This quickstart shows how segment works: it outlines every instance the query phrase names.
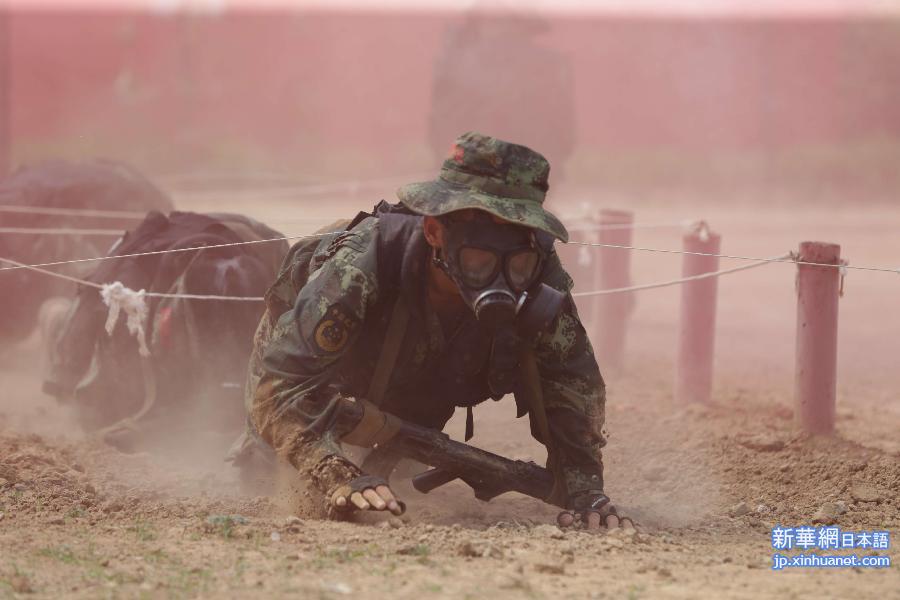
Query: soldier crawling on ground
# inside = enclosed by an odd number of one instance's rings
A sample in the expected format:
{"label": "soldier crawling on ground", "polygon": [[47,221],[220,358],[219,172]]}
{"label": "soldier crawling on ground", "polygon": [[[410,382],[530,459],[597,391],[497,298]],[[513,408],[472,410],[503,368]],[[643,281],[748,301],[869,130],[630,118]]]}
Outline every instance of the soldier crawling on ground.
{"label": "soldier crawling on ground", "polygon": [[[548,187],[549,164],[543,156],[526,147],[471,132],[458,138],[436,181],[406,185],[398,190],[399,204],[380,203],[372,215],[362,213],[343,231],[296,244],[283,264],[280,275],[267,294],[267,310],[257,331],[247,390],[248,429],[230,455],[236,465],[253,473],[278,459],[289,462],[323,497],[328,513],[337,519],[359,509],[400,513],[404,509],[386,480],[399,457],[391,454],[391,421],[395,417],[440,431],[458,406],[467,408],[466,440],[473,434],[472,405],[514,392],[519,416],[529,412],[532,434],[548,448],[548,467],[554,475],[553,502],[568,509],[558,516],[559,525],[595,529],[634,525],[620,517],[604,491],[601,430],[605,417],[605,386],[570,292],[573,283],[552,248],[555,240],[567,241],[567,231],[558,219],[542,207]],[[535,335],[523,335],[520,321],[532,293],[544,285],[558,291],[560,308]],[[360,466],[348,459],[341,444],[375,448]],[[537,411],[523,399],[536,387],[543,402]],[[365,411],[349,410],[353,403],[363,404]]]}

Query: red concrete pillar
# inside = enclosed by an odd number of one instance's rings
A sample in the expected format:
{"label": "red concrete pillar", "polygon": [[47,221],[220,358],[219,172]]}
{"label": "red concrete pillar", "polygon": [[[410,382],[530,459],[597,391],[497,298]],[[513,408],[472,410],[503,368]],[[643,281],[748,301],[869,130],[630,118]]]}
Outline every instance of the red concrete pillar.
{"label": "red concrete pillar", "polygon": [[[836,390],[838,301],[840,284],[840,269],[834,266],[799,265],[797,279],[798,307],[797,316],[795,405],[795,423],[806,432],[817,434],[830,434],[834,431]],[[840,265],[840,245],[821,242],[801,242],[798,261],[828,265]]]}
{"label": "red concrete pillar", "polygon": [[[594,346],[601,368],[617,370],[623,367],[628,319],[634,307],[634,297],[630,292],[598,296],[598,315]],[[631,286],[630,268],[631,262],[631,251],[622,249],[601,247],[599,251],[600,256],[599,273],[599,289],[613,289]],[[634,216],[632,212],[606,209],[601,209],[598,237],[600,243],[621,246],[630,246],[632,242]]]}
{"label": "red concrete pillar", "polygon": [[[712,277],[681,284],[681,307],[675,395],[677,401],[685,403],[693,402],[708,403],[711,398],[713,373],[718,277]],[[710,254],[720,254],[721,236],[710,231],[706,223],[701,222],[683,236],[683,251]],[[683,257],[682,277],[687,277],[717,271],[719,267],[718,256],[704,256],[686,253]]]}

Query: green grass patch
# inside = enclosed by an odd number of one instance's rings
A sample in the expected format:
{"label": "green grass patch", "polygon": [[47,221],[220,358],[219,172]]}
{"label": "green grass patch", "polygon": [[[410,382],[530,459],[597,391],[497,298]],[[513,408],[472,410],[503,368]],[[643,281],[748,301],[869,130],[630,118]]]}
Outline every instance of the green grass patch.
{"label": "green grass patch", "polygon": [[203,528],[208,532],[213,532],[217,533],[222,537],[228,539],[233,538],[236,526],[247,524],[247,519],[240,515],[212,515],[207,517]]}
{"label": "green grass patch", "polygon": [[138,540],[143,542],[152,541],[157,539],[157,533],[155,527],[146,521],[140,520],[128,527],[128,530],[134,533]]}
{"label": "green grass patch", "polygon": [[353,563],[361,558],[372,556],[372,548],[367,546],[355,546],[353,547],[336,547],[320,548],[315,556],[311,561],[312,566],[321,569],[343,564]]}
{"label": "green grass patch", "polygon": [[87,512],[83,508],[79,506],[74,506],[66,512],[64,516],[71,519],[79,518],[83,518],[87,516]]}
{"label": "green grass patch", "polygon": [[79,557],[71,547],[67,545],[60,545],[62,546],[41,548],[36,552],[39,556],[51,559],[66,564],[78,564],[84,561],[83,557]]}

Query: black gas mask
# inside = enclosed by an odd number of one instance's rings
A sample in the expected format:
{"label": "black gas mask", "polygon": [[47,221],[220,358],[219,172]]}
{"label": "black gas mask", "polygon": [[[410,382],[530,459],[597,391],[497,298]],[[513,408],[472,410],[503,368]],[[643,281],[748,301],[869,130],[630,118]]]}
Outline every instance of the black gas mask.
{"label": "black gas mask", "polygon": [[[545,285],[536,286],[546,260],[546,252],[538,242],[533,230],[522,226],[498,223],[487,212],[477,211],[472,218],[464,220],[451,213],[439,219],[446,229],[444,252],[435,252],[434,261],[457,285],[464,300],[474,312],[477,320],[493,331],[509,328],[521,313],[530,315],[529,321],[537,320],[543,323],[529,323],[527,329],[549,324],[561,308],[563,295]],[[536,296],[543,296],[543,302],[535,303],[529,300]],[[540,314],[534,314],[536,308]]]}

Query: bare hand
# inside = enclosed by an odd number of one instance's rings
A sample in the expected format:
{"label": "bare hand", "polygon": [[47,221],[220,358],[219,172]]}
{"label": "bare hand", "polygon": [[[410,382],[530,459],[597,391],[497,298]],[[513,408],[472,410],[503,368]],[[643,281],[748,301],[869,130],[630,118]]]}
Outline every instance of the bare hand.
{"label": "bare hand", "polygon": [[386,485],[379,485],[375,487],[366,488],[361,491],[350,492],[347,496],[348,490],[338,490],[332,497],[333,505],[339,509],[345,509],[351,507],[360,510],[389,511],[395,515],[401,515],[405,511],[402,503],[397,500],[390,488]]}

